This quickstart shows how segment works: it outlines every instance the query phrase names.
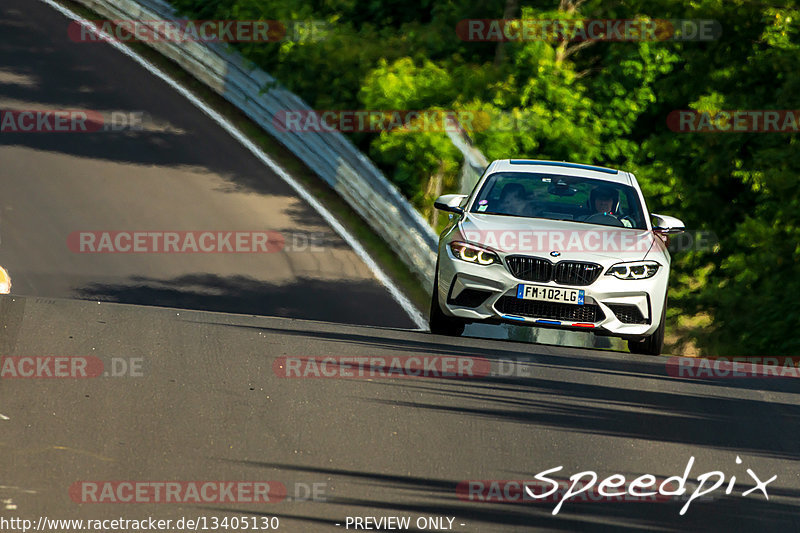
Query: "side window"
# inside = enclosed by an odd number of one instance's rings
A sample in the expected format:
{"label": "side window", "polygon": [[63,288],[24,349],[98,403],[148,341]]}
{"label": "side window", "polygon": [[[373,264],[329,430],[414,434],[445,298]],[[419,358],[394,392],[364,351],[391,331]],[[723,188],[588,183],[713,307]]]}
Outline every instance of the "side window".
{"label": "side window", "polygon": [[637,227],[642,228],[646,226],[643,221],[640,209],[639,209],[635,191],[631,188],[625,188],[620,196],[620,211],[622,215],[631,217],[635,222],[634,226]]}

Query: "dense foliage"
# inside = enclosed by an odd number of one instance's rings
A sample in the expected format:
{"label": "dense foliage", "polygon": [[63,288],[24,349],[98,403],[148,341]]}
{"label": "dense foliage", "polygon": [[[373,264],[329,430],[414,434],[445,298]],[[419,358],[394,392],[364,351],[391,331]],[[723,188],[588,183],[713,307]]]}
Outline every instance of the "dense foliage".
{"label": "dense foliage", "polygon": [[[748,0],[602,0],[474,1],[392,0],[388,1],[172,0],[189,17],[209,19],[323,20],[327,31],[279,43],[238,44],[241,51],[318,109],[448,109],[484,111],[494,120],[471,134],[488,159],[520,156],[594,163],[632,170],[643,185],[651,210],[681,217],[691,229],[713,231],[719,238],[718,246],[676,254],[671,296],[671,330],[709,353],[798,355],[800,350],[795,299],[800,290],[800,153],[797,133],[676,132],[667,127],[667,116],[674,110],[800,110],[800,11],[794,1],[779,4]],[[704,42],[670,40],[586,43],[538,40],[505,43],[464,41],[455,33],[459,20],[468,19],[577,19],[714,19],[723,30],[719,38]],[[461,157],[442,132],[410,133],[353,134],[353,139],[427,216],[433,194],[455,188]]]}

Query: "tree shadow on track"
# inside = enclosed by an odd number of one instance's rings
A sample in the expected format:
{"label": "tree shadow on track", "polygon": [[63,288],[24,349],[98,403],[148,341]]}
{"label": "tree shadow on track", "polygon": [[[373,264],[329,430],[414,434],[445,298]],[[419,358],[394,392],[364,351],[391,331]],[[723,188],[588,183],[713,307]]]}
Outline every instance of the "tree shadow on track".
{"label": "tree shadow on track", "polygon": [[[794,379],[702,380],[670,377],[666,368],[667,358],[648,358],[626,354],[574,349],[558,349],[514,342],[456,338],[450,339],[423,333],[371,330],[366,333],[229,325],[294,335],[374,348],[384,356],[403,355],[468,356],[486,358],[494,363],[495,375],[471,379],[417,380],[376,380],[374,386],[399,388],[424,394],[424,399],[385,402],[370,396],[365,401],[389,404],[420,412],[437,411],[457,417],[498,420],[575,432],[701,446],[790,460],[800,460],[800,449],[795,445],[800,419],[800,405],[766,401],[752,391],[763,389],[797,393],[799,383]],[[525,376],[496,375],[500,361],[525,371]],[[554,371],[574,371],[575,379],[565,378],[562,372],[550,379]]]}
{"label": "tree shadow on track", "polygon": [[[60,132],[18,133],[11,131],[0,132],[0,145],[17,146],[83,158],[147,166],[174,167],[196,167],[223,178],[230,185],[221,190],[228,192],[253,192],[278,196],[296,197],[295,192],[212,120],[176,91],[108,44],[100,42],[74,42],[67,33],[70,21],[45,4],[28,0],[13,0],[0,6],[0,101],[11,102],[10,110],[81,110],[124,114],[143,113],[149,128],[139,130],[132,128],[85,133]],[[108,180],[116,179],[111,171]],[[314,223],[323,224],[318,216]]]}
{"label": "tree shadow on track", "polygon": [[[320,280],[300,278],[285,284],[272,284],[242,276],[225,277],[211,274],[193,274],[170,279],[133,277],[125,282],[110,284],[92,284],[76,289],[79,298],[121,303],[253,315],[264,315],[362,325],[400,327],[415,327],[405,312],[393,303],[383,287],[371,280],[355,281]],[[382,309],[380,313],[370,312],[371,309]]]}

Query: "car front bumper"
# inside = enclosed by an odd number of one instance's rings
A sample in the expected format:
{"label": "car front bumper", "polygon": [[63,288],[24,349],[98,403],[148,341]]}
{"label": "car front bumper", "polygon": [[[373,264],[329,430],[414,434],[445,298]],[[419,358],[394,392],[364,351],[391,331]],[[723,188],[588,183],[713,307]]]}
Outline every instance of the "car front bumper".
{"label": "car front bumper", "polygon": [[[446,314],[474,322],[499,322],[533,326],[590,331],[600,335],[610,335],[631,339],[639,339],[655,332],[659,325],[665,300],[669,268],[664,266],[651,278],[640,280],[623,280],[603,274],[592,284],[585,286],[566,285],[553,282],[531,282],[515,278],[506,266],[505,258],[501,257],[503,263],[484,266],[455,259],[448,246],[440,248],[438,297],[440,305]],[[517,288],[521,284],[584,290],[584,305],[538,302],[516,299]],[[604,271],[611,265],[604,265]]]}

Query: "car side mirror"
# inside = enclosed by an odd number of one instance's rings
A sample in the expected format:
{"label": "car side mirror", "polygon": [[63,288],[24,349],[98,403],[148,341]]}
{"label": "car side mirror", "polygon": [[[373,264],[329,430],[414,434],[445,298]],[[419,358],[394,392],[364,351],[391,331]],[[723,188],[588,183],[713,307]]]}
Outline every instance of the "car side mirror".
{"label": "car side mirror", "polygon": [[449,194],[447,195],[443,195],[436,199],[434,203],[434,208],[444,211],[462,215],[464,211],[460,204],[469,196],[458,194]]}
{"label": "car side mirror", "polygon": [[663,235],[676,235],[684,232],[685,226],[683,222],[677,218],[665,215],[652,214],[653,224],[653,231],[654,231]]}

